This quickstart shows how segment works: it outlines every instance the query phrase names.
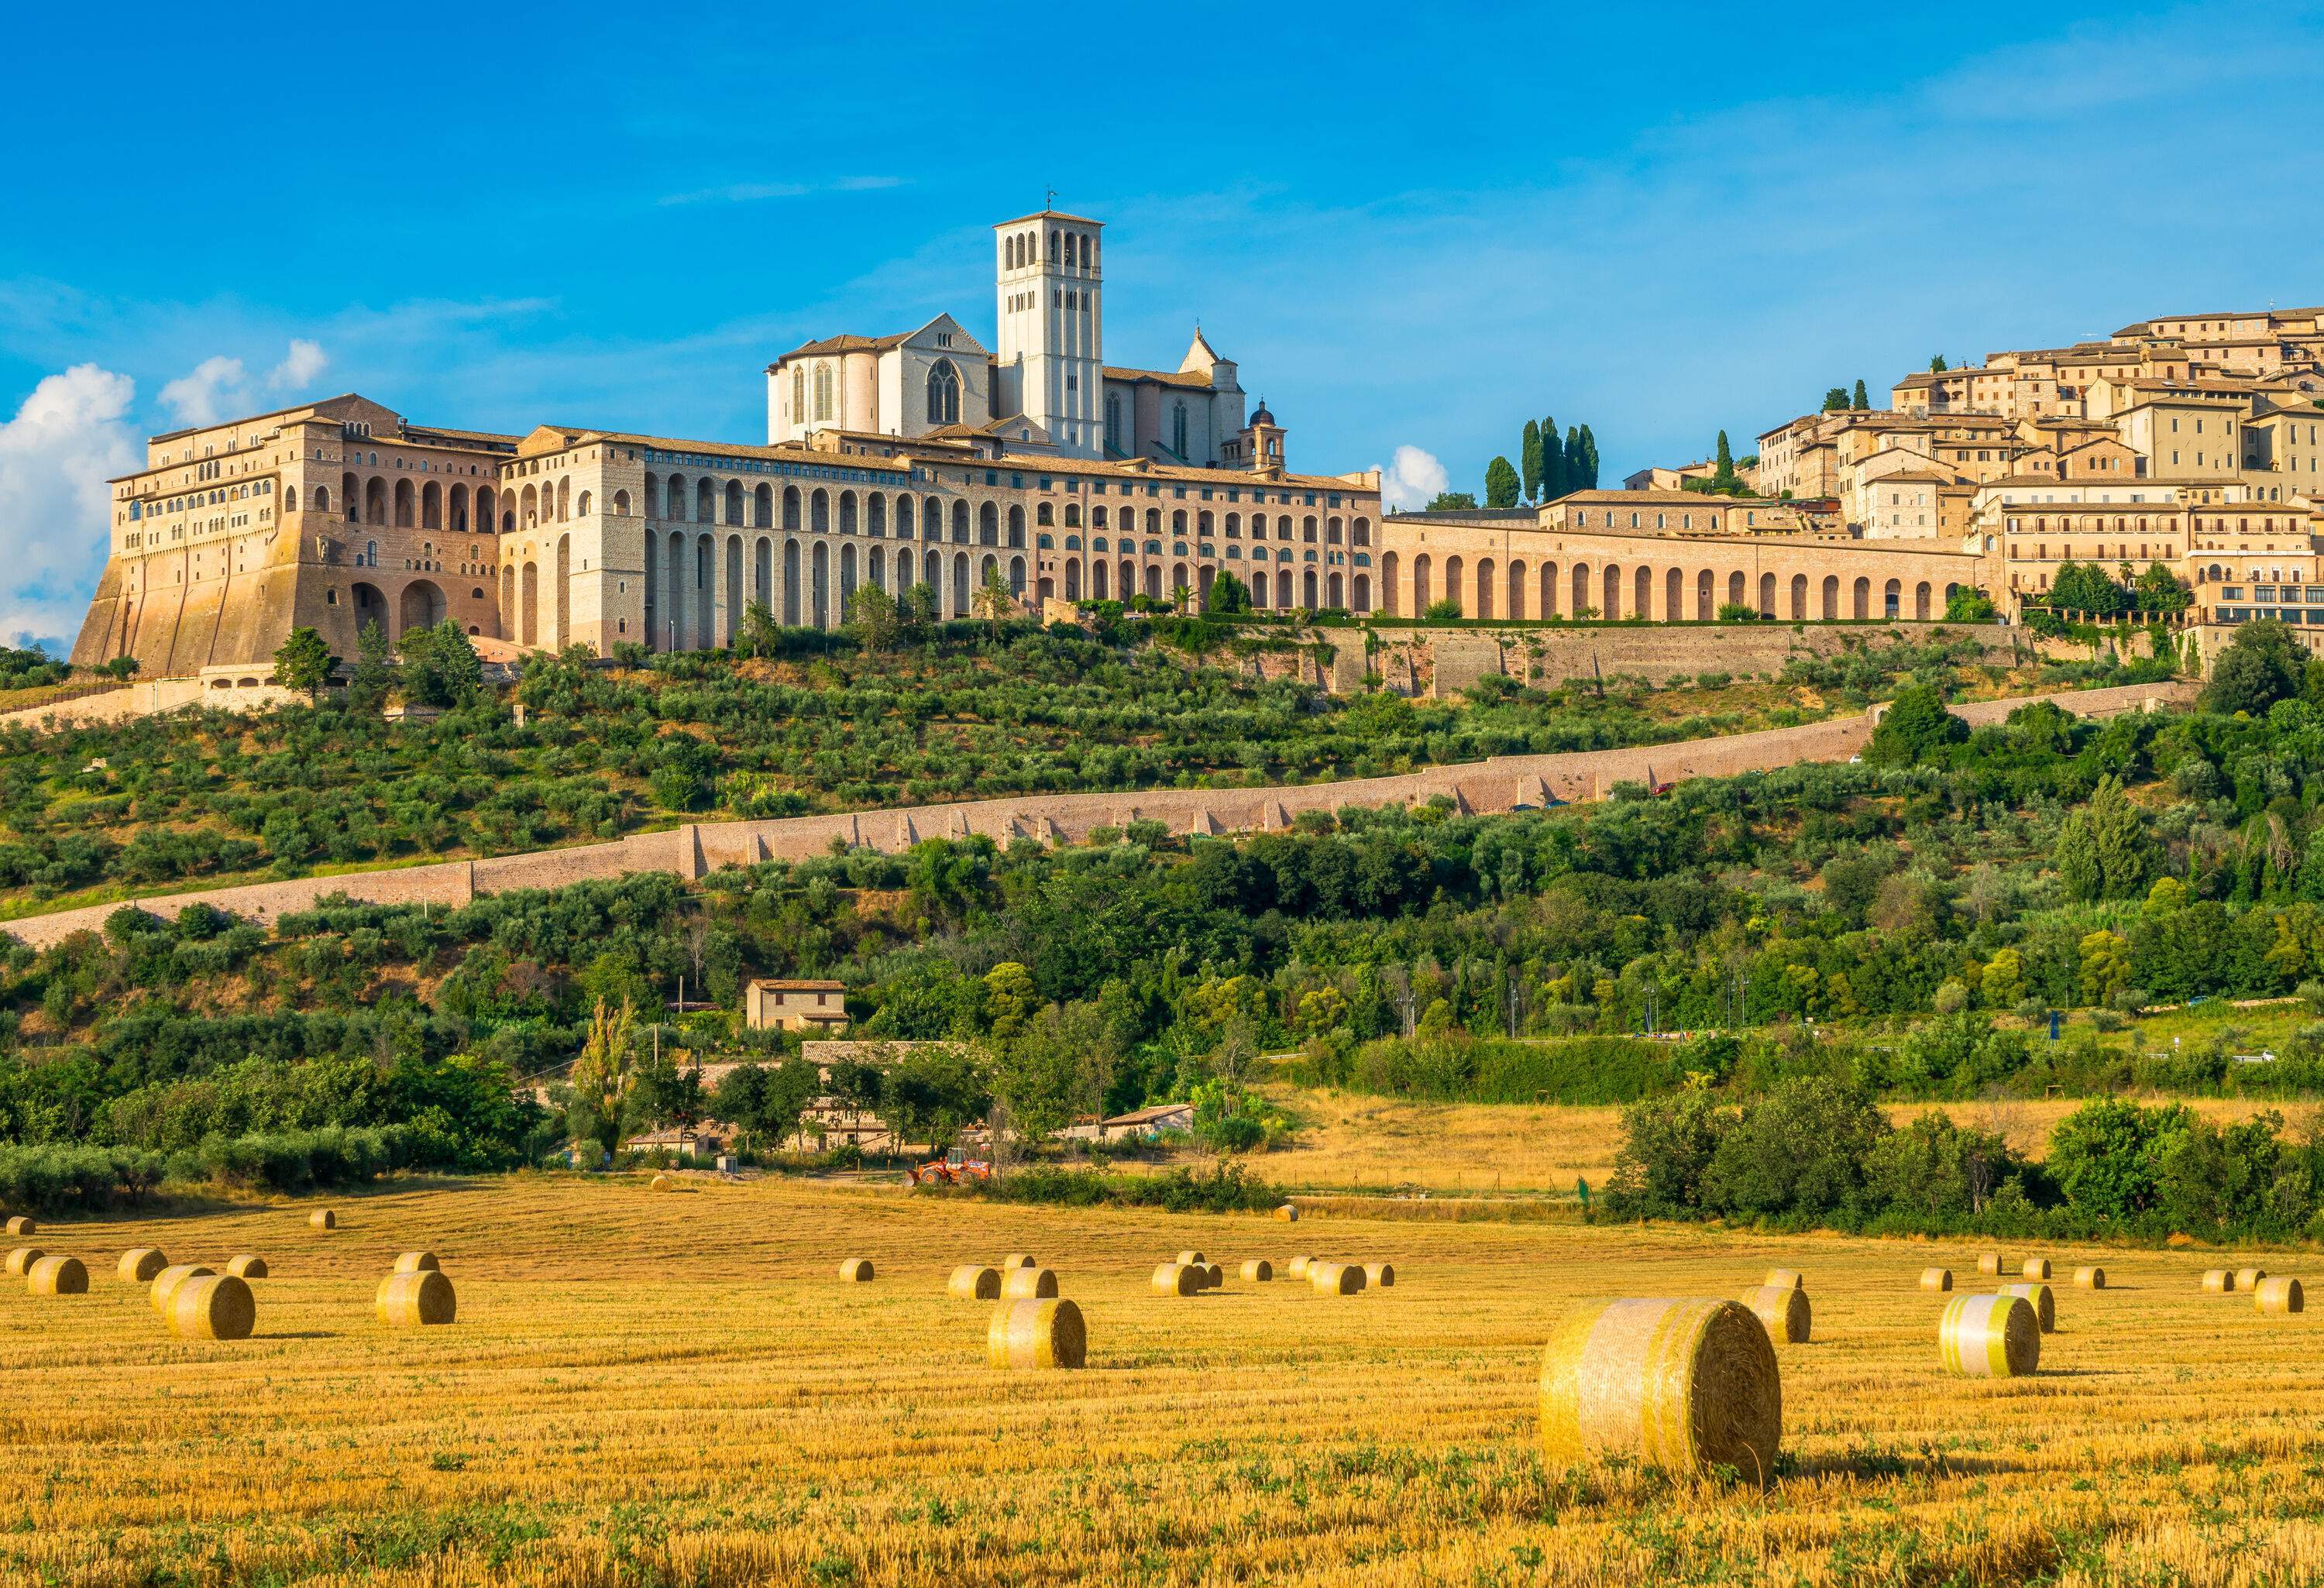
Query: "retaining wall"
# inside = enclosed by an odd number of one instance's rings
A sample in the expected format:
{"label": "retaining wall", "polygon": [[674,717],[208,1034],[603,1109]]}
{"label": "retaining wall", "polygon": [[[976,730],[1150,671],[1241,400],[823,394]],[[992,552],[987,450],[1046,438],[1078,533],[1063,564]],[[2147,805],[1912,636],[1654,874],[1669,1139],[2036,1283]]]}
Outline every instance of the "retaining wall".
{"label": "retaining wall", "polygon": [[[134,900],[135,906],[167,919],[198,900],[264,925],[337,892],[366,902],[465,904],[479,894],[553,887],[651,871],[693,879],[728,865],[808,858],[829,852],[834,841],[894,854],[928,838],[985,836],[1004,845],[1023,837],[1044,843],[1081,843],[1094,829],[1153,819],[1181,834],[1283,830],[1303,812],[1425,803],[1442,796],[1467,813],[1497,813],[1520,807],[1602,799],[1618,783],[1677,780],[1775,770],[1804,762],[1838,762],[1861,752],[1881,708],[1871,713],[1794,727],[1628,749],[1505,757],[1394,776],[1257,789],[1154,789],[1126,793],[1030,796],[977,802],[743,822],[695,824],[609,842],[502,856],[180,893]],[[2039,695],[1955,706],[1972,724],[1997,723],[2017,706],[2049,698],[2079,716],[2099,717],[2192,699],[2195,685],[2177,682]],[[7,923],[4,928],[36,948],[49,946],[77,930],[97,929],[118,903],[67,909]]]}

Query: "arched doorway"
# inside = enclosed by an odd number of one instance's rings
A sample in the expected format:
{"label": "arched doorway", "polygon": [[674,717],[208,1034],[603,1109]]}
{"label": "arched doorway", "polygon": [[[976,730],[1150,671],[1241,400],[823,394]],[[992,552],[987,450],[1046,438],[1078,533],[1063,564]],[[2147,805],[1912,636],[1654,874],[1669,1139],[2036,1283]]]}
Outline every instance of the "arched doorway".
{"label": "arched doorway", "polygon": [[432,627],[442,622],[447,614],[447,604],[442,592],[432,581],[421,579],[406,586],[400,596],[398,621],[393,636],[398,639],[417,629]]}

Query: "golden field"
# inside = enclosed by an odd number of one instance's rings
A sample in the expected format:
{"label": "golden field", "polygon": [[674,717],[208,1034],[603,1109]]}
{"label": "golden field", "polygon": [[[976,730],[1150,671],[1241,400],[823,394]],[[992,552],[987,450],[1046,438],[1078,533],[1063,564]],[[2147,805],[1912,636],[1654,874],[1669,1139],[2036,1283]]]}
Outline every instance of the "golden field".
{"label": "golden field", "polygon": [[[1548,1193],[1571,1196],[1578,1177],[1600,1188],[1611,1176],[1622,1139],[1618,1107],[1437,1103],[1330,1090],[1274,1087],[1268,1097],[1296,1113],[1300,1126],[1286,1144],[1256,1160],[1257,1169],[1271,1181],[1300,1190],[1385,1190],[1423,1186],[1436,1194]],[[1900,1126],[1922,1113],[1941,1109],[1965,1126],[1998,1132],[2020,1153],[2039,1160],[2055,1125],[2089,1098],[1886,1104],[1886,1114]],[[2180,1102],[2195,1112],[2226,1122],[2273,1109],[2297,1128],[2315,1111],[2315,1103],[2239,1098],[2132,1098],[2147,1103]]]}
{"label": "golden field", "polygon": [[[47,1227],[35,1241],[89,1263],[91,1295],[47,1300],[0,1290],[0,1582],[65,1583],[1305,1583],[2164,1582],[2312,1582],[2324,1568],[2324,1314],[2263,1320],[2244,1299],[2200,1296],[2196,1275],[2237,1253],[2100,1251],[2116,1289],[2058,1288],[2060,1325],[2033,1380],[1969,1382],[1938,1374],[1935,1298],[1914,1288],[1922,1267],[1943,1262],[1975,1287],[1973,1245],[1697,1231],[1027,1209],[809,1185],[534,1177],[412,1183],[334,1201],[341,1229],[309,1230],[307,1202]],[[1590,1295],[1734,1295],[1776,1261],[1803,1269],[1816,1309],[1813,1343],[1782,1348],[1786,1463],[1772,1491],[1679,1483],[1634,1471],[1543,1470],[1535,1449],[1537,1358],[1560,1310]],[[1015,1249],[1056,1268],[1089,1321],[1090,1366],[1083,1372],[1001,1373],[984,1365],[986,1306],[944,1297],[949,1268]],[[264,1253],[257,1337],[233,1344],[176,1342],[112,1268],[120,1250],[149,1243],[180,1262]],[[1151,1265],[1188,1244],[1227,1265],[1301,1251],[1398,1265],[1397,1288],[1341,1299],[1283,1280],[1173,1300],[1149,1294]],[[371,1315],[376,1283],[405,1248],[434,1250],[459,1288],[460,1321],[447,1329],[391,1332]],[[876,1283],[843,1286],[835,1266],[853,1254],[877,1264]],[[2052,1250],[2061,1278],[2088,1252]]]}

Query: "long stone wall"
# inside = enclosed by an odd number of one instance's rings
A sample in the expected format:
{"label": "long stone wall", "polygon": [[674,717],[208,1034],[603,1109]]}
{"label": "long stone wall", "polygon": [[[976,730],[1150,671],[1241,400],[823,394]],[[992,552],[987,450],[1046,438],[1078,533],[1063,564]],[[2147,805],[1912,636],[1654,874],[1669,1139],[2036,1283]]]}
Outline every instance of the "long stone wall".
{"label": "long stone wall", "polygon": [[[367,902],[465,904],[476,896],[658,871],[694,879],[725,866],[808,858],[829,852],[834,841],[894,854],[928,838],[985,836],[1004,845],[1021,837],[1045,843],[1081,843],[1095,829],[1153,819],[1179,834],[1215,834],[1286,829],[1302,812],[1424,804],[1440,797],[1473,814],[1601,799],[1618,782],[1678,781],[1849,759],[1868,743],[1880,708],[1869,713],[1794,727],[1635,748],[1507,757],[1387,777],[1255,789],[1152,789],[1127,793],[1031,796],[976,802],[742,822],[698,824],[602,843],[508,855],[186,892],[135,900],[137,907],[168,919],[197,900],[263,925],[336,893]],[[2018,706],[2046,698],[2081,716],[2100,717],[2191,699],[2194,685],[2176,682],[2048,694],[1958,706],[1953,711],[1975,725],[1998,722]],[[117,903],[67,909],[7,923],[5,929],[36,948],[51,946],[76,931],[100,928]]]}

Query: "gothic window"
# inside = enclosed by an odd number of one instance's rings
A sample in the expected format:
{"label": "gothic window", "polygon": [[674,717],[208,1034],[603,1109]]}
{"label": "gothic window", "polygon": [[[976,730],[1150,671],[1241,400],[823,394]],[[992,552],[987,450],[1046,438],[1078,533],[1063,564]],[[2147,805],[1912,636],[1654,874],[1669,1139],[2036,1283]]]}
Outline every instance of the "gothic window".
{"label": "gothic window", "polygon": [[815,374],[815,416],[817,420],[825,420],[832,418],[832,380],[830,367],[826,365],[817,365]]}
{"label": "gothic window", "polygon": [[960,415],[960,379],[955,366],[948,360],[941,360],[929,370],[927,384],[927,420],[932,425],[957,424]]}
{"label": "gothic window", "polygon": [[1175,404],[1173,426],[1174,440],[1173,450],[1182,461],[1187,455],[1187,415],[1185,406],[1182,402]]}
{"label": "gothic window", "polygon": [[1105,420],[1109,439],[1117,450],[1121,450],[1125,438],[1122,429],[1120,401],[1119,393],[1111,393],[1106,397]]}
{"label": "gothic window", "polygon": [[793,370],[791,415],[794,423],[803,422],[807,417],[806,378],[804,365],[795,365]]}

